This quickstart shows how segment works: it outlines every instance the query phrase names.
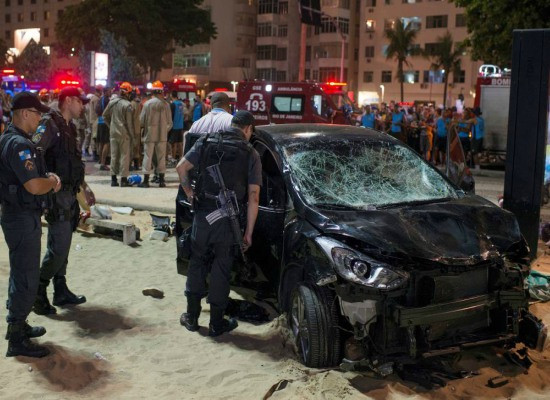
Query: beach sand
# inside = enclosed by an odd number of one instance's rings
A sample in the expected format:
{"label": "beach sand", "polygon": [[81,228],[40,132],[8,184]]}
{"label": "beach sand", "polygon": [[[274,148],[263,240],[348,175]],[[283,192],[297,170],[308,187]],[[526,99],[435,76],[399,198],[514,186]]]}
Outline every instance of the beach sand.
{"label": "beach sand", "polygon": [[[186,278],[176,273],[174,237],[165,242],[149,240],[151,220],[148,212],[137,212],[132,216],[115,216],[116,219],[132,221],[141,229],[141,239],[136,246],[126,246],[119,240],[80,231],[73,236],[68,271],[68,285],[75,293],[87,295],[88,303],[72,308],[58,308],[58,314],[49,318],[30,314],[28,322],[45,326],[48,333],[37,341],[48,346],[53,354],[42,359],[0,357],[0,399],[320,399],[420,399],[507,398],[544,399],[550,397],[550,352],[539,353],[530,351],[534,364],[527,372],[505,361],[499,348],[489,347],[464,352],[454,366],[467,370],[479,370],[480,376],[450,381],[446,387],[429,391],[414,383],[402,381],[395,375],[385,379],[376,379],[356,373],[305,368],[297,360],[291,345],[286,338],[284,316],[258,326],[242,321],[234,332],[217,338],[207,337],[209,306],[204,303],[200,320],[201,330],[193,334],[179,325],[179,317],[185,308],[184,287]],[[9,269],[7,247],[0,231],[0,287],[5,300]],[[502,374],[511,381],[497,390],[487,387],[487,379]],[[550,325],[550,304],[535,304],[532,310]],[[142,295],[142,289],[154,287],[164,291],[164,298],[158,299]],[[550,256],[543,255],[533,267],[550,273]],[[43,228],[42,249],[44,254],[47,228]],[[5,321],[6,309],[0,309],[0,320]],[[0,352],[5,353],[7,342],[2,341]],[[3,336],[6,325],[3,321],[0,325]],[[232,292],[230,297],[239,298],[238,293]]]}

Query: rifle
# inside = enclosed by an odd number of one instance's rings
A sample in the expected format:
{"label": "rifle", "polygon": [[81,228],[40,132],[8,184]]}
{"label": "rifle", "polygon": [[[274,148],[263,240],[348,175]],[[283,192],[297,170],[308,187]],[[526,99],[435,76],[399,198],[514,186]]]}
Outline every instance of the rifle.
{"label": "rifle", "polygon": [[207,222],[211,225],[220,219],[226,217],[230,219],[231,228],[235,241],[239,246],[240,251],[243,261],[247,264],[247,259],[244,253],[243,244],[243,240],[239,220],[238,218],[239,214],[238,204],[235,192],[227,189],[218,163],[213,165],[206,168],[206,169],[216,184],[220,187],[220,193],[216,196],[212,196],[217,202],[219,208],[206,216]]}

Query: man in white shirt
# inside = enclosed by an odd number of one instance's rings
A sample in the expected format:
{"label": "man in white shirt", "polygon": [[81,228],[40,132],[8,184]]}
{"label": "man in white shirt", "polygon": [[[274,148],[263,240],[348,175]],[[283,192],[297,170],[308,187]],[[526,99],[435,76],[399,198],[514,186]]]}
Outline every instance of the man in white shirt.
{"label": "man in white shirt", "polygon": [[214,133],[220,131],[225,131],[231,127],[231,122],[233,117],[230,111],[230,100],[227,94],[223,92],[215,92],[211,98],[211,102],[212,110],[207,114],[200,118],[199,120],[195,121],[189,130],[184,136],[183,148],[185,154],[187,133],[198,133],[203,134]]}

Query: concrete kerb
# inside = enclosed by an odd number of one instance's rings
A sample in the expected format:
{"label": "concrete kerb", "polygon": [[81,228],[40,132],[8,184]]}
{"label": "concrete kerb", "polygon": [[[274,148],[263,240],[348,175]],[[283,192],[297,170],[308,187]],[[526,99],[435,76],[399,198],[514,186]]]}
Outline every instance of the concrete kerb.
{"label": "concrete kerb", "polygon": [[156,212],[171,215],[175,215],[175,198],[174,201],[174,208],[168,207],[156,206],[150,205],[152,206],[144,206],[143,204],[137,203],[125,202],[113,200],[104,200],[100,199],[96,199],[96,203],[100,205],[105,205],[115,207],[130,207],[136,210],[141,211]]}

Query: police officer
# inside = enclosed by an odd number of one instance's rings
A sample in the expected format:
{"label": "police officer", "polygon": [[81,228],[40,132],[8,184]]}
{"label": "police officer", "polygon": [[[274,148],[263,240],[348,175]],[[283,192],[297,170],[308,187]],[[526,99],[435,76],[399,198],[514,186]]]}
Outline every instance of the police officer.
{"label": "police officer", "polygon": [[[222,218],[210,225],[205,217],[218,208],[216,201],[211,198],[219,194],[220,188],[206,171],[207,167],[219,163],[226,186],[229,190],[234,190],[239,204],[239,209],[247,210],[247,221],[243,239],[245,250],[252,244],[252,235],[258,211],[259,197],[262,176],[260,156],[248,142],[253,132],[254,118],[248,111],[238,111],[233,118],[231,126],[227,131],[201,137],[180,162],[177,167],[181,185],[191,203],[196,199],[192,233],[192,255],[190,261],[186,287],[187,311],[180,317],[180,323],[191,331],[199,330],[198,320],[201,310],[201,299],[206,292],[206,275],[210,269],[210,287],[208,291],[208,298],[211,310],[210,315],[209,336],[217,336],[237,328],[237,321],[223,318],[227,306],[230,288],[229,281],[236,248],[228,217]],[[194,192],[189,181],[189,172],[194,166],[198,167],[199,178]]]}
{"label": "police officer", "polygon": [[6,338],[9,342],[6,356],[19,356],[42,357],[49,354],[49,350],[29,340],[43,335],[47,332],[42,326],[32,327],[25,321],[31,310],[36,296],[39,280],[39,269],[41,245],[41,214],[44,206],[45,194],[53,190],[57,192],[61,187],[61,180],[54,174],[46,174],[45,164],[41,154],[30,139],[40,120],[41,113],[46,112],[50,109],[41,103],[38,98],[28,92],[21,92],[13,98],[13,120],[5,132],[0,138],[0,194],[2,209],[1,226],[9,249],[10,273],[7,307],[9,311],[7,317],[8,327]]}
{"label": "police officer", "polygon": [[95,204],[95,199],[91,191],[84,181],[84,165],[81,158],[81,152],[77,144],[75,127],[71,120],[81,114],[83,107],[89,100],[78,88],[68,87],[61,90],[59,97],[59,111],[52,110],[43,117],[37,130],[36,139],[45,152],[45,159],[48,170],[54,172],[60,177],[62,184],[62,190],[54,195],[53,205],[46,218],[48,222],[48,244],[46,253],[43,259],[40,271],[40,280],[37,297],[33,309],[36,314],[42,315],[55,314],[57,310],[48,302],[47,287],[52,277],[54,282],[54,290],[53,305],[60,306],[70,304],[80,304],[86,301],[85,296],[77,296],[68,289],[65,278],[72,233],[77,228],[80,209],[75,195],[83,188],[88,205]]}

